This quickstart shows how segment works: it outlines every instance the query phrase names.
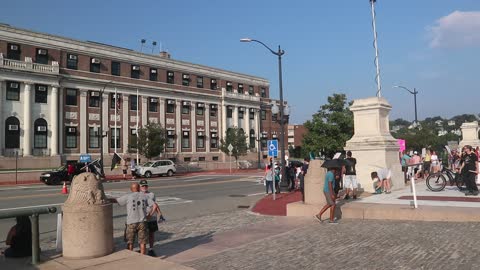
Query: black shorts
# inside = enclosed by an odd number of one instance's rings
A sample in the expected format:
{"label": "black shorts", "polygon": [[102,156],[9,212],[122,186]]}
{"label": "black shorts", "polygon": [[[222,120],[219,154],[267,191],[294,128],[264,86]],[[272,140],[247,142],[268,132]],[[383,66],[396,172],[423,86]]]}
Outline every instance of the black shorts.
{"label": "black shorts", "polygon": [[148,221],[147,223],[147,227],[149,232],[154,232],[158,231],[158,226],[157,221]]}
{"label": "black shorts", "polygon": [[123,170],[123,174],[127,174],[127,170]]}

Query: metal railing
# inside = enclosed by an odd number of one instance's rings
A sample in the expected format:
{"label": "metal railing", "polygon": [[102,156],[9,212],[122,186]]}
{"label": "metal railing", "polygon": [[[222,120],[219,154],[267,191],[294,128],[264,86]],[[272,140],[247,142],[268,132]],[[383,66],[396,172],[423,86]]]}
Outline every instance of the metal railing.
{"label": "metal railing", "polygon": [[59,74],[59,63],[53,60],[51,65],[45,64],[33,63],[31,58],[29,57],[25,57],[25,61],[14,60],[5,58],[3,54],[1,52],[0,55],[0,67],[13,69],[18,70],[35,71],[33,72],[48,73]]}
{"label": "metal railing", "polygon": [[58,209],[55,207],[43,207],[41,208],[32,208],[17,210],[9,210],[0,212],[0,219],[4,219],[15,218],[19,216],[29,216],[31,220],[32,226],[31,228],[32,232],[32,264],[38,264],[39,260],[40,249],[39,234],[39,214],[46,214],[55,213]]}

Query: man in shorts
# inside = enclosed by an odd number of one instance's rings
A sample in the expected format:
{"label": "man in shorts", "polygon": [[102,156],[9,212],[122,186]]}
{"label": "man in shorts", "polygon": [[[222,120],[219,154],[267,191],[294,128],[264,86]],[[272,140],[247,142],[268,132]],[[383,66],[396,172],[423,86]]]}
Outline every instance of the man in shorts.
{"label": "man in shorts", "polygon": [[387,194],[391,193],[390,181],[391,179],[391,170],[387,168],[383,168],[371,173],[371,177],[374,182],[375,193],[373,194],[381,194],[382,190]]}
{"label": "man in shorts", "polygon": [[[158,226],[157,215],[158,217],[162,216],[160,209],[157,204],[157,209],[147,220],[148,237],[149,241],[149,246],[148,255],[151,256],[156,256],[153,250],[154,243],[155,239],[155,232],[158,231]],[[140,191],[149,197],[149,199],[153,200],[156,205],[156,198],[154,193],[148,191],[148,183],[146,180],[142,180],[139,182],[140,186]]]}
{"label": "man in shorts", "polygon": [[358,183],[356,177],[356,159],[352,157],[352,153],[353,152],[349,151],[346,153],[347,157],[346,159],[349,163],[349,165],[345,166],[345,176],[344,183],[346,190],[346,194],[344,199],[347,200],[350,198],[350,194],[351,192],[353,200],[357,199],[357,193]]}
{"label": "man in shorts", "polygon": [[339,224],[335,221],[334,216],[336,204],[336,195],[334,190],[335,182],[335,172],[339,169],[337,168],[329,168],[327,173],[326,173],[323,192],[326,200],[326,204],[315,217],[317,219],[321,222],[322,222],[321,218],[322,214],[330,208],[330,216],[329,223],[332,224]]}
{"label": "man in shorts", "polygon": [[[146,221],[157,209],[158,207],[153,200],[143,193],[139,192],[140,188],[139,183],[132,183],[130,187],[132,193],[124,195],[119,198],[110,200],[121,205],[126,205],[127,211],[126,228],[126,238],[129,251],[132,250],[136,235],[138,235],[138,240],[141,254],[146,254],[146,245],[148,238],[147,226]],[[151,207],[150,213],[147,213],[147,207]]]}

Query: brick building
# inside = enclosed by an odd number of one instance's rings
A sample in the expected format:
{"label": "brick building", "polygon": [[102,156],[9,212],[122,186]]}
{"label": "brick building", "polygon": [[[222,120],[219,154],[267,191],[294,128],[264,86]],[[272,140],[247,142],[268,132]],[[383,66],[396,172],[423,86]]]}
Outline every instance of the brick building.
{"label": "brick building", "polygon": [[288,146],[294,148],[298,146],[302,146],[303,142],[303,137],[306,132],[307,132],[306,128],[302,125],[288,125]]}
{"label": "brick building", "polygon": [[179,161],[222,161],[225,157],[219,149],[220,140],[230,127],[239,127],[245,131],[250,149],[247,159],[256,159],[260,146],[262,155],[266,156],[266,139],[280,133],[279,125],[272,121],[272,115],[268,105],[273,102],[269,97],[269,83],[266,79],[172,59],[168,53],[163,52],[159,55],[147,54],[119,47],[46,34],[0,24],[0,119],[4,124],[0,126],[0,151],[3,167],[12,167],[13,157],[18,154],[21,167],[35,167],[56,166],[68,160],[78,160],[80,154],[91,154],[94,159],[103,151],[106,164],[114,151],[127,155],[130,138],[135,136],[137,120],[141,127],[148,122],[160,123],[167,131],[167,141],[163,157]]}

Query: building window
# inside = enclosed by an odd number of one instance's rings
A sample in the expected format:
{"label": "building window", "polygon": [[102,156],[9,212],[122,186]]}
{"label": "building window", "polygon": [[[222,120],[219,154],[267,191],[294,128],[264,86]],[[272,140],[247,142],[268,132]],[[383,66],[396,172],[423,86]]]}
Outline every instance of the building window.
{"label": "building window", "polygon": [[197,103],[196,114],[197,115],[204,115],[205,104],[203,103]]}
{"label": "building window", "polygon": [[265,110],[261,110],[261,120],[266,120],[266,111]]}
{"label": "building window", "polygon": [[8,43],[7,54],[7,58],[9,59],[16,60],[20,60],[21,53],[20,46],[21,45],[10,43]]}
{"label": "building window", "polygon": [[210,89],[212,90],[216,90],[217,88],[217,80],[215,79],[211,79],[210,85]]}
{"label": "building window", "polygon": [[[130,140],[132,143],[134,139],[137,143],[138,138],[137,135],[137,129],[135,128],[131,129],[130,130]],[[137,149],[136,144],[135,142],[135,144],[131,143],[130,148],[135,149]]]}
{"label": "building window", "polygon": [[175,100],[167,100],[166,112],[169,113],[174,113],[175,111]]}
{"label": "building window", "polygon": [[184,157],[184,162],[191,162],[191,157]]}
{"label": "building window", "polygon": [[197,148],[205,148],[205,137],[203,132],[197,132],[197,145],[196,143]]}
{"label": "building window", "polygon": [[197,88],[201,88],[205,87],[203,85],[203,77],[197,77],[196,80],[197,84]]}
{"label": "building window", "polygon": [[96,58],[91,58],[90,61],[90,72],[100,73],[100,66],[101,64],[100,59]]}
{"label": "building window", "polygon": [[262,98],[266,98],[267,97],[266,94],[266,88],[265,87],[261,87],[261,96]]}
{"label": "building window", "polygon": [[238,93],[244,94],[244,88],[243,84],[239,83],[238,86]]}
{"label": "building window", "polygon": [[253,97],[254,93],[254,87],[255,86],[249,85],[249,90],[248,91],[249,95],[252,95]]}
{"label": "building window", "polygon": [[184,101],[182,104],[182,114],[189,114],[190,112],[190,102]]}
{"label": "building window", "polygon": [[77,136],[76,127],[66,127],[65,132],[66,135],[65,138],[66,145],[64,146],[67,148],[77,148]]}
{"label": "building window", "polygon": [[264,138],[262,139],[261,140],[261,147],[262,149],[267,148],[267,140],[268,139]]}
{"label": "building window", "polygon": [[8,117],[5,122],[5,148],[11,149],[12,148],[19,148],[20,146],[20,124],[19,120],[15,117],[11,116],[13,117]]}
{"label": "building window", "polygon": [[228,106],[227,109],[227,118],[232,118],[233,112],[233,108],[230,106]]}
{"label": "building window", "polygon": [[74,54],[67,54],[67,69],[71,69],[76,70],[78,69],[78,56]]}
{"label": "building window", "polygon": [[206,160],[205,157],[200,157],[199,156],[198,161],[203,162],[207,161]]}
{"label": "building window", "polygon": [[100,92],[96,91],[89,91],[89,107],[100,107]]}
{"label": "building window", "polygon": [[120,94],[116,94],[116,99],[115,97],[115,93],[111,93],[110,96],[110,109],[115,109],[115,104],[117,104],[117,110],[120,110],[121,108],[120,104],[121,102],[121,96]]}
{"label": "building window", "polygon": [[239,108],[238,109],[238,119],[244,119],[244,114],[245,112],[243,107]]}
{"label": "building window", "polygon": [[227,80],[226,87],[226,91],[228,92],[232,92],[233,90],[233,84],[232,82],[228,82]]}
{"label": "building window", "polygon": [[131,78],[138,79],[140,78],[140,66],[138,65],[131,65]]}
{"label": "building window", "polygon": [[77,89],[71,89],[67,88],[66,91],[66,97],[65,99],[66,105],[73,106],[77,106]]}
{"label": "building window", "polygon": [[130,110],[135,111],[138,109],[137,98],[137,96],[135,95],[131,95],[129,96],[130,104]]}
{"label": "building window", "polygon": [[149,111],[152,112],[158,112],[158,98],[149,98]]}
{"label": "building window", "polygon": [[212,161],[218,161],[219,159],[219,157],[217,156],[213,156],[212,159]]}
{"label": "building window", "polygon": [[190,148],[190,141],[189,136],[190,132],[188,131],[183,131],[182,134],[182,149]]}
{"label": "building window", "polygon": [[217,133],[211,133],[210,144],[211,148],[218,148],[218,138]]}
{"label": "building window", "polygon": [[272,122],[276,122],[277,120],[277,114],[272,114]]}
{"label": "building window", "polygon": [[174,72],[172,71],[167,71],[167,83],[174,84]]}
{"label": "building window", "polygon": [[89,148],[99,148],[100,142],[99,144],[100,137],[98,133],[98,127],[89,127]]}
{"label": "building window", "polygon": [[111,64],[111,75],[118,76],[120,76],[121,72],[121,64],[120,62],[112,61]]}
{"label": "building window", "polygon": [[216,104],[211,104],[210,107],[210,117],[217,117],[218,112],[218,108]]}
{"label": "building window", "polygon": [[156,68],[150,68],[149,79],[151,81],[157,81],[158,79],[158,72]]}
{"label": "building window", "polygon": [[255,114],[254,109],[250,109],[249,112],[249,118],[250,120],[254,120],[255,118]]}
{"label": "building window", "polygon": [[188,74],[182,74],[182,85],[185,86],[189,86],[190,79],[190,75]]}
{"label": "building window", "polygon": [[37,48],[36,51],[36,57],[35,62],[41,64],[48,64],[48,51],[47,49]]}
{"label": "building window", "polygon": [[115,148],[115,142],[116,140],[116,144],[117,148],[118,148],[122,147],[120,145],[121,140],[120,135],[120,128],[110,128],[110,148]]}
{"label": "building window", "polygon": [[44,85],[37,85],[36,83],[35,88],[35,103],[47,103],[47,98],[48,90],[47,92],[48,87]]}
{"label": "building window", "polygon": [[255,148],[255,143],[256,139],[255,137],[255,133],[254,129],[251,129],[249,133],[250,133],[249,136],[249,148]]}
{"label": "building window", "polygon": [[7,86],[6,99],[8,100],[19,101],[20,99],[20,86],[18,82],[7,82]]}
{"label": "building window", "polygon": [[175,146],[175,131],[171,130],[167,130],[167,135],[166,148],[174,148]]}

